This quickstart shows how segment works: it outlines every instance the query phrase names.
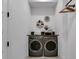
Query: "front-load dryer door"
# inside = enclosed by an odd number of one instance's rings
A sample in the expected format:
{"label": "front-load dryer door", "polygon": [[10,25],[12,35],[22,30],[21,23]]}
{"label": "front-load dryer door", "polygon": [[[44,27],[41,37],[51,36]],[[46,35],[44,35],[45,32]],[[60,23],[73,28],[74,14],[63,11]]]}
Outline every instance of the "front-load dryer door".
{"label": "front-load dryer door", "polygon": [[31,42],[30,45],[30,50],[35,51],[39,51],[42,47],[42,45],[40,41],[35,40]]}
{"label": "front-load dryer door", "polygon": [[49,57],[58,56],[58,43],[56,38],[52,37],[51,38],[47,37],[49,38],[44,39],[44,56]]}
{"label": "front-load dryer door", "polygon": [[56,49],[56,43],[52,41],[49,41],[48,43],[47,41],[46,48],[48,51],[52,51]]}
{"label": "front-load dryer door", "polygon": [[45,44],[44,48],[48,51],[50,52],[55,50],[56,48],[56,42],[52,41],[53,40],[48,40]]}

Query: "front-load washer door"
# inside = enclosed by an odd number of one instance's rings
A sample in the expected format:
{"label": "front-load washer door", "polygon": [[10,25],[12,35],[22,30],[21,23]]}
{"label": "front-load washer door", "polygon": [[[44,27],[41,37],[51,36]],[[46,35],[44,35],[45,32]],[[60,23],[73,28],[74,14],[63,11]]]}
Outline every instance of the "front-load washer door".
{"label": "front-load washer door", "polygon": [[43,55],[43,47],[42,40],[40,39],[34,39],[30,41],[29,46],[29,56],[34,57],[44,56]]}
{"label": "front-load washer door", "polygon": [[30,44],[30,50],[33,52],[37,52],[41,50],[43,46],[42,47],[42,42],[41,42],[38,40],[35,39],[31,41]]}

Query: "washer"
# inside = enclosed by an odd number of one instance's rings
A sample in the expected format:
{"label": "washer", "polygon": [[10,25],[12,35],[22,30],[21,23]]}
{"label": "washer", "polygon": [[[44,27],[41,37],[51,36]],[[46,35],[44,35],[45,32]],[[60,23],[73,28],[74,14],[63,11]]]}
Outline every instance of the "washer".
{"label": "washer", "polygon": [[37,36],[33,35],[34,36],[29,36],[29,56],[34,57],[44,56],[43,55],[43,44],[42,37],[41,36]]}
{"label": "washer", "polygon": [[57,36],[53,36],[49,37],[51,36],[48,36],[44,37],[44,56],[49,57],[58,56],[58,45]]}

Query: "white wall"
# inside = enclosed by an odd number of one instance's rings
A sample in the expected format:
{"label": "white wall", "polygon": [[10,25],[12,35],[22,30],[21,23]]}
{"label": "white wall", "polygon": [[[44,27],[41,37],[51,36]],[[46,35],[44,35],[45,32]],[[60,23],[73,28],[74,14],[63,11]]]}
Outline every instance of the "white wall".
{"label": "white wall", "polygon": [[40,29],[36,26],[37,21],[40,20],[44,22],[44,25],[48,25],[49,29],[52,29],[50,30],[55,31],[55,21],[54,16],[50,15],[52,16],[48,16],[50,17],[50,21],[47,23],[44,21],[45,15],[43,16],[39,15],[41,16],[36,15],[38,16],[33,16],[32,14],[32,24],[31,22],[32,26],[31,24],[32,28],[31,26],[32,29],[31,30],[36,32],[36,34],[41,34],[41,31],[45,31],[44,27]]}
{"label": "white wall", "polygon": [[68,59],[76,59],[76,14],[74,12],[73,14],[69,14],[69,19],[67,20],[71,20],[69,22],[71,23],[67,26],[69,26],[68,29],[68,48],[69,48],[67,56],[68,56]]}
{"label": "white wall", "polygon": [[40,15],[38,16],[43,15],[41,16],[46,15],[54,15],[55,13],[55,8],[47,7],[32,7],[31,10],[31,14],[34,15]]}
{"label": "white wall", "polygon": [[75,29],[76,25],[76,20],[75,13],[66,13],[68,14],[64,14],[63,17],[63,25],[62,23],[63,27],[63,36],[64,40],[62,41],[62,45],[63,49],[62,47],[63,51],[62,49],[63,53],[63,59],[75,59],[76,57],[76,29],[75,31],[76,27]]}
{"label": "white wall", "polygon": [[76,59],[76,17],[75,13],[71,13],[71,14],[68,13],[67,15],[68,19],[66,19],[66,15],[64,16],[64,20],[67,22],[63,25],[66,27],[65,33],[64,31],[65,35],[63,36],[66,37],[64,41],[63,41],[65,45],[64,51],[65,49],[64,55],[65,53],[65,59]]}
{"label": "white wall", "polygon": [[7,40],[7,20],[6,16],[7,10],[7,0],[2,0],[2,57],[3,59],[7,59],[7,55],[8,57],[7,52],[7,48],[6,44]]}
{"label": "white wall", "polygon": [[[63,22],[64,28],[63,26],[64,30],[64,37],[63,44],[65,45],[63,50],[65,51],[62,53],[64,53],[64,57],[62,58],[67,59],[76,59],[76,29],[75,31],[76,27],[75,29],[76,25],[76,16],[75,12],[73,13],[69,13],[63,14]],[[64,6],[68,1],[66,0],[64,0],[63,2]],[[75,0],[70,3],[72,4],[76,3],[75,2]]]}
{"label": "white wall", "polygon": [[58,0],[57,8],[56,9],[55,19],[55,23],[56,27],[55,25],[56,29],[57,30],[55,30],[58,35],[59,35],[58,38],[58,54],[60,58],[61,59],[63,59],[63,45],[64,47],[63,42],[64,39],[63,34],[63,14],[60,14],[59,12],[63,7],[63,0]]}

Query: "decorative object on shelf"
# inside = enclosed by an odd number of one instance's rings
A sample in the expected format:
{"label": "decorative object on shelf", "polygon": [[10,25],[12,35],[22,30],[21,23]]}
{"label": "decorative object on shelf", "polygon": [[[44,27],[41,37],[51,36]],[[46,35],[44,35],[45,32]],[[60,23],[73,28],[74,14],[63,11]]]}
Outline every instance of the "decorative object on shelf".
{"label": "decorative object on shelf", "polygon": [[53,30],[52,35],[55,35],[55,32]]}
{"label": "decorative object on shelf", "polygon": [[34,32],[31,32],[31,35],[34,35]]}
{"label": "decorative object on shelf", "polygon": [[75,6],[75,4],[71,5],[68,4],[73,1],[71,0],[65,5],[65,8],[58,13],[63,13],[74,12],[76,11]]}
{"label": "decorative object on shelf", "polygon": [[48,36],[52,35],[50,36],[55,36],[56,32],[55,34],[55,31],[51,32],[46,31],[48,32],[41,32],[41,35],[50,35]]}
{"label": "decorative object on shelf", "polygon": [[42,29],[44,25],[43,21],[39,20],[38,19],[36,26],[41,29],[41,27]]}
{"label": "decorative object on shelf", "polygon": [[44,18],[45,22],[49,22],[50,21],[50,17],[49,16],[45,16],[45,20]]}
{"label": "decorative object on shelf", "polygon": [[41,32],[41,35],[44,35],[45,32]]}
{"label": "decorative object on shelf", "polygon": [[49,35],[50,37],[51,33],[52,32],[45,32],[45,35]]}
{"label": "decorative object on shelf", "polygon": [[49,29],[48,26],[45,26],[44,29],[47,30]]}

